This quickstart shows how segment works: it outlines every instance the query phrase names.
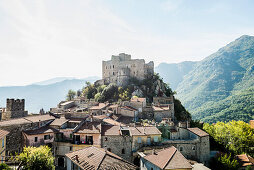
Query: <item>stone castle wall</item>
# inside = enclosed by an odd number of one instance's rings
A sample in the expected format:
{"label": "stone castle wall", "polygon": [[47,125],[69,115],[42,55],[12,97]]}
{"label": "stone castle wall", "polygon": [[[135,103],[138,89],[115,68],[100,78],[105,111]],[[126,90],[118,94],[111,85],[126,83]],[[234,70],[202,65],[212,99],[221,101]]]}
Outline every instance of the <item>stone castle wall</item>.
{"label": "stone castle wall", "polygon": [[122,53],[118,55],[120,56],[112,56],[111,60],[102,62],[102,75],[103,83],[105,84],[114,83],[118,85],[124,85],[129,82],[127,81],[131,78],[135,78],[139,80],[141,80],[145,79],[148,74],[152,74],[153,76],[154,70],[154,64],[152,61],[147,64],[146,64],[144,59],[131,59],[131,55],[130,55]]}

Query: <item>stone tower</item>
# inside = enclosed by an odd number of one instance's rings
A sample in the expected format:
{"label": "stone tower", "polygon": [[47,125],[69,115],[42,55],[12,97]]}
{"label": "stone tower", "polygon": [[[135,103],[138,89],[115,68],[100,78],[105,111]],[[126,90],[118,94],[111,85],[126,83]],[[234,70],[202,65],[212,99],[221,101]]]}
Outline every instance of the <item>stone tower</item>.
{"label": "stone tower", "polygon": [[7,120],[13,118],[17,118],[24,117],[28,115],[28,113],[29,112],[25,111],[25,99],[7,99],[6,103],[6,107],[5,112],[2,113],[2,120]]}

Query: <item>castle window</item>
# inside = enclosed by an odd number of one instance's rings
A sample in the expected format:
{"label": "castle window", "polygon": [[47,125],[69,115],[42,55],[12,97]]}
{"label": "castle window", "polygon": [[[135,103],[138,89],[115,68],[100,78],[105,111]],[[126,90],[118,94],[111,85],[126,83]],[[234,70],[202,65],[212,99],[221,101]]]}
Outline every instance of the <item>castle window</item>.
{"label": "castle window", "polygon": [[111,148],[107,148],[108,151],[111,152]]}
{"label": "castle window", "polygon": [[114,64],[113,67],[114,69]]}
{"label": "castle window", "polygon": [[114,76],[114,71],[113,74]]}
{"label": "castle window", "polygon": [[192,146],[192,150],[196,150],[196,146],[194,146],[196,145]]}
{"label": "castle window", "polygon": [[70,145],[70,151],[74,150],[73,149],[72,145],[71,147]]}
{"label": "castle window", "polygon": [[107,137],[105,137],[105,141],[109,140],[107,138]]}
{"label": "castle window", "polygon": [[125,149],[122,149],[122,154],[125,154]]}
{"label": "castle window", "polygon": [[180,147],[180,151],[183,151],[183,147]]}

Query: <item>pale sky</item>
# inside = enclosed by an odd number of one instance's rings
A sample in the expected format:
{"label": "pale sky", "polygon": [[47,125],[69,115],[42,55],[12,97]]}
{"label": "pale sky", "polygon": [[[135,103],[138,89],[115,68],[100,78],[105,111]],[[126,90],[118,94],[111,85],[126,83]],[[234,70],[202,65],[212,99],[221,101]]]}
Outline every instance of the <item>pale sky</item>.
{"label": "pale sky", "polygon": [[112,55],[116,55],[122,52],[132,55],[133,58],[144,58],[147,62],[153,60],[157,66],[161,62],[171,63],[185,61],[195,61],[203,59],[228,43],[245,34],[250,35],[254,35],[254,0],[209,0],[33,0],[1,0],[0,6],[0,86],[15,85],[24,85],[56,77],[73,77],[82,78],[90,76],[101,76],[101,64],[102,60],[109,60]]}

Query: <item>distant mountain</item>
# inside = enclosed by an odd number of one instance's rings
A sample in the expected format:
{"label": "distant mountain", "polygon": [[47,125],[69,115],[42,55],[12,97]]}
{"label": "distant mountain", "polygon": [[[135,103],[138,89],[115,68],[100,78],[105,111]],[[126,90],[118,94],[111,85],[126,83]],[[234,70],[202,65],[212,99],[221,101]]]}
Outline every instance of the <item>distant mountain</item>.
{"label": "distant mountain", "polygon": [[71,80],[76,78],[74,77],[58,77],[54,78],[47,80],[39,82],[33,83],[33,85],[47,85],[52,84],[66,80]]}
{"label": "distant mountain", "polygon": [[208,122],[237,120],[243,120],[247,121],[254,118],[254,37],[245,35],[237,39],[201,61],[196,63],[194,67],[184,77],[182,81],[178,85],[177,90],[177,96],[188,110],[192,113],[193,118],[203,120]]}
{"label": "distant mountain", "polygon": [[96,77],[88,77],[90,78],[81,79],[77,79],[65,80],[58,82],[50,84],[45,83],[46,82],[50,82],[50,81],[54,82],[51,80],[43,82],[47,85],[36,85],[34,84],[26,86],[16,86],[4,87],[0,87],[0,106],[5,108],[6,104],[6,98],[24,98],[26,103],[26,110],[28,110],[30,114],[31,113],[38,113],[41,108],[44,108],[44,110],[49,110],[49,108],[54,107],[62,100],[65,100],[66,95],[69,89],[77,90],[83,87],[84,86],[86,81],[94,82],[95,81],[100,78]]}
{"label": "distant mountain", "polygon": [[176,63],[169,63],[171,64],[166,63],[162,63],[158,65],[155,69],[155,72],[160,74],[160,75],[164,80],[165,82],[169,83],[171,88],[172,88],[174,91],[182,80],[183,82],[183,77],[191,71],[196,63],[197,62],[189,61],[184,61],[186,62]]}

